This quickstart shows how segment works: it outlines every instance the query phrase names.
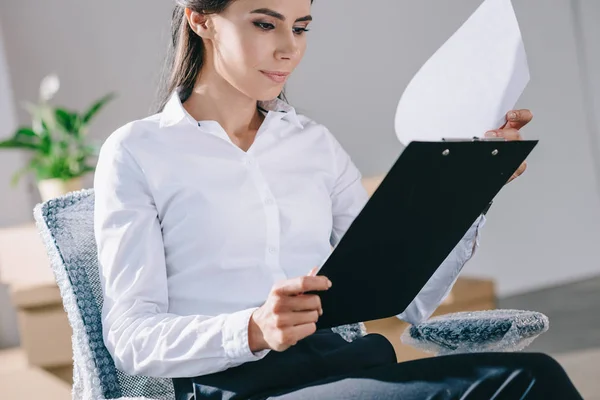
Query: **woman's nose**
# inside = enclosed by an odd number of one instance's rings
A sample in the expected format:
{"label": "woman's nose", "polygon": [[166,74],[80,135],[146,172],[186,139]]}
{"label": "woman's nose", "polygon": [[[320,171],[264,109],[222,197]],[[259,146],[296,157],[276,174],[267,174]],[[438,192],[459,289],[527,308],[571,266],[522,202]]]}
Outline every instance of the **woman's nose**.
{"label": "woman's nose", "polygon": [[276,54],[277,58],[282,59],[293,59],[297,57],[300,49],[297,39],[292,32],[288,35],[284,35],[279,41]]}

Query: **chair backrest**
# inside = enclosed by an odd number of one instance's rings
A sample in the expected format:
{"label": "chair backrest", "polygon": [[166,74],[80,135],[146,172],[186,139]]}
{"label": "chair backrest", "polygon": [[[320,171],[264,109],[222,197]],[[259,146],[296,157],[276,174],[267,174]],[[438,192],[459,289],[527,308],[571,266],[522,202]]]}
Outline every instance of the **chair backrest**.
{"label": "chair backrest", "polygon": [[[93,188],[67,194],[67,195],[37,205],[34,210],[34,215],[38,229],[46,246],[53,270],[73,332],[74,375],[73,398],[98,400],[138,397],[149,399],[174,399],[173,385],[170,379],[154,378],[128,375],[116,368],[113,360],[103,342],[101,319],[101,312],[103,300],[99,271],[96,242],[93,228],[94,194]],[[366,333],[363,323],[334,328],[335,331],[349,342]]]}
{"label": "chair backrest", "polygon": [[114,362],[104,344],[102,335],[101,314],[103,300],[99,276],[98,258],[93,226],[94,194],[92,189],[69,193],[65,196],[48,201],[35,207],[34,214],[38,229],[46,246],[53,270],[73,332],[74,375],[73,398],[99,400],[138,397],[149,399],[175,399],[171,380],[127,375],[115,367]]}

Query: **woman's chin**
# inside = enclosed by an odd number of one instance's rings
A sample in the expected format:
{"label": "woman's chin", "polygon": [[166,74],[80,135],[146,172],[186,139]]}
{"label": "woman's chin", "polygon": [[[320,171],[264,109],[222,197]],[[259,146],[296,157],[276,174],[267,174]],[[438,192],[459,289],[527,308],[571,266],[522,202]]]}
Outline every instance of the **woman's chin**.
{"label": "woman's chin", "polygon": [[259,101],[267,101],[275,99],[283,90],[284,85],[282,84],[280,85],[270,85],[266,87],[264,86],[257,89],[255,98]]}
{"label": "woman's chin", "polygon": [[272,90],[264,91],[261,93],[256,97],[258,101],[264,101],[264,102],[273,100],[277,98],[279,96],[283,89],[283,84],[282,87],[277,89],[278,90]]}

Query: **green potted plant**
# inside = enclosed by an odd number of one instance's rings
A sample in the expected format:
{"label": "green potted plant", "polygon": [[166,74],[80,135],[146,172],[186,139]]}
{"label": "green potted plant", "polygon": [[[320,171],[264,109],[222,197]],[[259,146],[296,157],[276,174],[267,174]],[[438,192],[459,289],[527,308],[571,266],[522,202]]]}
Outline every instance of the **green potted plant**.
{"label": "green potted plant", "polygon": [[95,170],[95,162],[90,164],[90,158],[97,157],[101,144],[90,141],[87,135],[88,127],[93,117],[115,96],[112,92],[94,103],[83,113],[52,106],[49,102],[59,89],[60,83],[57,75],[49,75],[42,80],[40,87],[39,104],[23,103],[32,118],[32,127],[20,127],[11,138],[0,142],[0,149],[20,149],[29,151],[32,155],[27,165],[14,174],[11,183],[13,187],[25,173],[32,171],[35,175],[42,202],[82,188],[82,177],[86,174]]}

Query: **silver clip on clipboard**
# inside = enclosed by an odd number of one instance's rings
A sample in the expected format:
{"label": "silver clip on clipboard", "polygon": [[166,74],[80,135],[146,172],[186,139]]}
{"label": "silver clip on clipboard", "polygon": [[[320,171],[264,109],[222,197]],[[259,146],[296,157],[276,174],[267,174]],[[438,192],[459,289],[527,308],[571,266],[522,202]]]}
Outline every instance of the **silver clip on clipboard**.
{"label": "silver clip on clipboard", "polygon": [[472,139],[452,138],[442,138],[443,143],[444,142],[476,142],[480,141],[485,142],[503,142],[507,140],[504,138],[499,137],[485,138],[473,137]]}

